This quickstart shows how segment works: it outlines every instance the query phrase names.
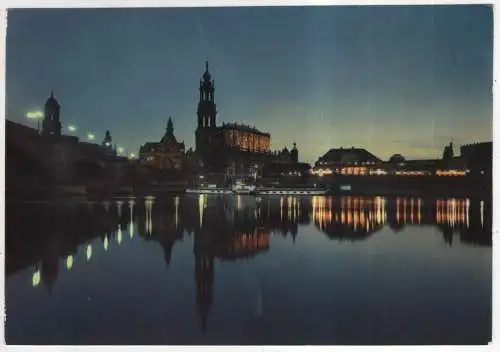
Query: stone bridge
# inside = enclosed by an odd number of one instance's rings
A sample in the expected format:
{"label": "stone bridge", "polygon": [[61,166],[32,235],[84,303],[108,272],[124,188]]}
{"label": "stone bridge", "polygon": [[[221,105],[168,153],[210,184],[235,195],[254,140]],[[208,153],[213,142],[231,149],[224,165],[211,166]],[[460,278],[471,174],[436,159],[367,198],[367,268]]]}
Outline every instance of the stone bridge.
{"label": "stone bridge", "polygon": [[81,142],[77,137],[69,136],[44,136],[39,134],[37,130],[28,127],[11,121],[6,120],[6,160],[7,186],[42,184],[88,185],[93,184],[107,185],[118,184],[122,182],[130,163],[126,158],[117,157],[107,154],[104,148],[96,144]]}

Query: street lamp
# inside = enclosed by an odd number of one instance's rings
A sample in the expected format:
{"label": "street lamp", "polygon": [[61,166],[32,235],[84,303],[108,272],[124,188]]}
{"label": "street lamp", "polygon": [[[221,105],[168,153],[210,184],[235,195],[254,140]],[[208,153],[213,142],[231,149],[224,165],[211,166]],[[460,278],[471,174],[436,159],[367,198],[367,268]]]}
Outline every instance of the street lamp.
{"label": "street lamp", "polygon": [[124,153],[124,148],[120,146],[118,146],[117,149],[118,154],[121,155]]}
{"label": "street lamp", "polygon": [[91,141],[95,140],[95,136],[92,132],[88,132],[87,134],[87,138],[90,142]]}
{"label": "street lamp", "polygon": [[129,159],[135,159],[136,157],[137,156],[133,153],[130,153],[129,155]]}
{"label": "street lamp", "polygon": [[37,130],[39,134],[40,132],[40,120],[44,118],[44,113],[41,111],[31,111],[26,113],[26,117],[31,120],[36,120],[37,122]]}
{"label": "street lamp", "polygon": [[68,125],[68,130],[72,135],[75,131],[76,133],[77,127],[73,125]]}

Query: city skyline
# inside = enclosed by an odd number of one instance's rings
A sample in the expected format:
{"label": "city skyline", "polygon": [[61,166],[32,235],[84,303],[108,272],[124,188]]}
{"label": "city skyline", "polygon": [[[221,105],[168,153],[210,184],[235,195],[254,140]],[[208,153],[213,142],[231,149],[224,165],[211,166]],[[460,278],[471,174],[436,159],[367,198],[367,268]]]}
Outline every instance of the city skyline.
{"label": "city skyline", "polygon": [[66,132],[69,124],[78,126],[81,134],[92,130],[100,143],[106,130],[110,130],[114,141],[135,154],[144,142],[159,140],[164,133],[168,117],[173,117],[176,138],[194,148],[198,86],[207,58],[216,85],[215,98],[218,110],[217,122],[240,122],[270,133],[272,150],[297,143],[301,161],[313,162],[331,148],[352,146],[365,148],[383,160],[396,152],[411,158],[436,158],[441,156],[444,145],[452,141],[458,144],[492,140],[492,112],[493,20],[491,6],[455,6],[337,7],[155,9],[107,9],[11,10],[8,15],[7,44],[7,119],[35,126],[24,117],[28,111],[41,110],[52,89],[61,105],[61,120]]}

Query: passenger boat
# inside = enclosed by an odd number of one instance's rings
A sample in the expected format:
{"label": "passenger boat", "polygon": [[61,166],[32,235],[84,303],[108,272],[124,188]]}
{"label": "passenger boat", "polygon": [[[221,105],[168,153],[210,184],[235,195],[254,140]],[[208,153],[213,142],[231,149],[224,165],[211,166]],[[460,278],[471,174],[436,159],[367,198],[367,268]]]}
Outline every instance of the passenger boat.
{"label": "passenger boat", "polygon": [[211,188],[207,187],[198,187],[196,188],[190,188],[186,189],[186,193],[191,194],[212,194],[216,195],[233,194],[233,191],[230,189],[218,187]]}
{"label": "passenger boat", "polygon": [[328,192],[326,189],[310,188],[262,188],[256,190],[255,193],[257,195],[285,195],[306,196],[324,195]]}
{"label": "passenger boat", "polygon": [[259,196],[264,195],[283,195],[306,196],[314,196],[327,194],[328,190],[323,188],[284,188],[264,187],[258,188],[254,185],[240,181],[236,181],[230,188],[220,187],[216,185],[208,185],[191,188],[186,189],[186,193],[193,194],[203,194],[226,195],[232,194],[239,195],[255,195]]}
{"label": "passenger boat", "polygon": [[219,187],[216,185],[211,185],[201,186],[194,188],[190,188],[186,189],[186,193],[193,194],[208,194],[221,195],[228,194],[247,195],[254,194],[256,187],[253,185],[249,185],[239,181],[236,181],[230,188],[226,187]]}
{"label": "passenger boat", "polygon": [[255,185],[245,184],[244,182],[238,181],[233,184],[232,189],[233,193],[236,194],[243,195],[247,195],[254,194],[256,190],[256,186]]}

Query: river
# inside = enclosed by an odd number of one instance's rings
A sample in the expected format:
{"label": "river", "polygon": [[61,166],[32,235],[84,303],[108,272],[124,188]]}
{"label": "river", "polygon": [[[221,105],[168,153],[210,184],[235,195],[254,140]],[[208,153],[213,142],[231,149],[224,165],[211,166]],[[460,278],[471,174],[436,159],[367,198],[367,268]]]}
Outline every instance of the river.
{"label": "river", "polygon": [[491,202],[479,199],[447,199],[390,197],[293,197],[187,196],[109,199],[105,201],[85,200],[6,203],[6,339],[8,344],[134,344],[259,345],[486,344],[491,340],[492,222]]}

